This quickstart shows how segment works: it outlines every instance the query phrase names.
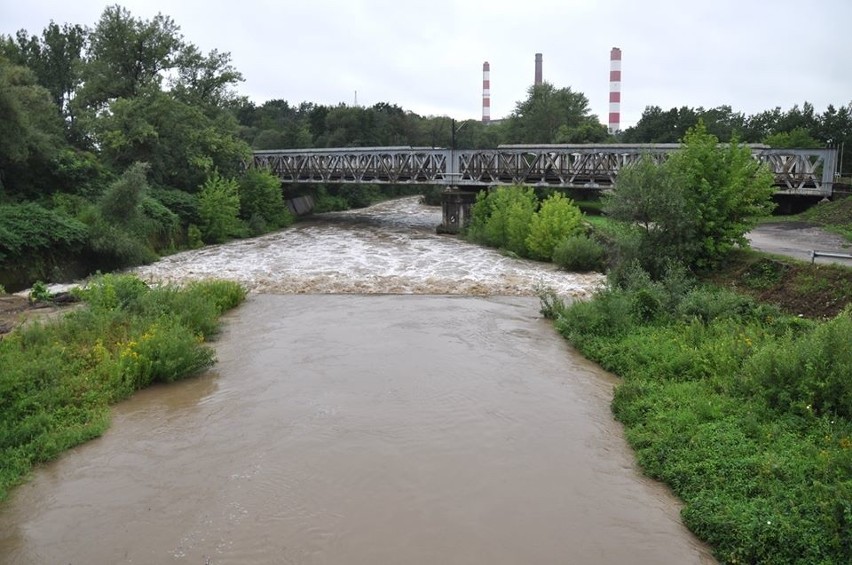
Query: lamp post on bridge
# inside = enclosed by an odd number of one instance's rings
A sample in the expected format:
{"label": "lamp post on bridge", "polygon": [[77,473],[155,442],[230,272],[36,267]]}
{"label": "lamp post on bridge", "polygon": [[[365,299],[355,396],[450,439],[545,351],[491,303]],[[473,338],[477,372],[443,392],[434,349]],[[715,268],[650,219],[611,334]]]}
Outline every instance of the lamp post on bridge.
{"label": "lamp post on bridge", "polygon": [[449,173],[451,177],[449,186],[457,188],[455,184],[456,179],[460,176],[458,165],[456,158],[456,149],[457,143],[456,139],[457,132],[464,128],[467,125],[467,121],[464,122],[456,129],[456,120],[451,118],[451,142],[450,165],[450,169]]}

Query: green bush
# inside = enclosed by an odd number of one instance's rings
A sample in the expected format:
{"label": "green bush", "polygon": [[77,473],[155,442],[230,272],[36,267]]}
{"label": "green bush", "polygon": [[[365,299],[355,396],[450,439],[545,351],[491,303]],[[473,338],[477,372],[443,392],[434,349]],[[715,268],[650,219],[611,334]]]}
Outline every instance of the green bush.
{"label": "green bush", "polygon": [[594,300],[574,303],[557,318],[556,325],[558,331],[575,343],[601,337],[617,337],[623,335],[635,326],[633,302],[631,296],[617,289],[608,288],[596,294]]}
{"label": "green bush", "polygon": [[149,192],[150,196],[158,201],[179,217],[182,226],[188,226],[193,224],[197,225],[201,223],[201,218],[199,212],[199,204],[197,195],[182,190],[166,188],[152,188]]}
{"label": "green bush", "polygon": [[235,283],[224,281],[207,281],[190,284],[185,288],[164,287],[150,288],[137,278],[126,275],[106,275],[94,278],[86,288],[78,291],[86,306],[70,313],[61,320],[44,325],[35,324],[15,331],[0,341],[0,445],[0,500],[5,497],[10,487],[21,481],[33,465],[56,457],[61,451],[101,434],[109,423],[109,405],[154,382],[169,382],[200,371],[213,363],[213,351],[204,345],[202,337],[216,331],[216,317],[244,299],[245,291]]}
{"label": "green bush", "polygon": [[559,242],[582,232],[583,228],[581,211],[572,201],[561,193],[555,192],[545,199],[538,210],[532,216],[528,235],[525,241],[529,256],[535,259],[549,261],[553,258],[555,249]]}
{"label": "green bush", "polygon": [[86,236],[86,225],[57,211],[49,210],[35,203],[23,203],[21,204],[0,204],[0,262],[12,265],[32,261],[34,256],[44,257],[45,261],[73,251],[84,243]]}
{"label": "green bush", "polygon": [[294,218],[284,202],[280,179],[268,172],[251,169],[241,179],[239,189],[240,211],[240,218],[248,223],[250,232],[254,235],[260,235],[269,230],[273,230],[293,224]]}
{"label": "green bush", "polygon": [[705,269],[713,267],[734,247],[747,244],[744,236],[755,224],[757,218],[771,212],[772,175],[767,168],[753,159],[749,148],[733,143],[721,146],[716,137],[708,133],[702,122],[686,133],[682,148],[660,165],[648,157],[619,171],[618,188],[605,198],[604,211],[613,218],[625,222],[631,235],[622,236],[627,261],[637,259],[655,278],[660,275],[666,262],[670,260],[680,261],[691,267]]}
{"label": "green bush", "polygon": [[567,270],[578,272],[601,271],[605,268],[606,249],[593,238],[581,234],[563,239],[555,248],[553,252],[553,261],[560,267]]}
{"label": "green bush", "polygon": [[337,187],[338,195],[345,200],[349,208],[363,208],[369,206],[374,202],[380,198],[379,188],[373,184],[344,184]]}
{"label": "green bush", "polygon": [[540,301],[540,312],[545,318],[554,320],[564,313],[566,309],[565,301],[551,288],[540,285],[536,285],[535,291]]}
{"label": "green bush", "polygon": [[140,222],[140,230],[146,237],[149,245],[153,250],[170,249],[175,248],[175,240],[180,232],[180,217],[154,198],[146,195],[142,199],[140,206],[142,216]]}
{"label": "green bush", "polygon": [[100,199],[98,203],[100,214],[107,222],[120,226],[129,226],[138,218],[143,197],[147,191],[148,186],[146,177],[149,167],[146,163],[135,163],[124,172],[121,177],[110,185]]}
{"label": "green bush", "polygon": [[127,169],[121,177],[111,184],[95,206],[80,207],[79,218],[88,225],[88,250],[90,267],[94,269],[111,270],[152,262],[158,258],[157,250],[174,249],[180,233],[180,217],[150,194],[146,180],[147,164],[137,163]]}
{"label": "green bush", "polygon": [[201,231],[195,224],[190,224],[187,229],[187,240],[188,246],[192,249],[197,249],[203,246],[204,244]]}
{"label": "green bush", "polygon": [[131,266],[150,263],[157,260],[158,256],[148,244],[147,239],[136,234],[124,227],[111,223],[101,216],[96,209],[92,208],[80,216],[82,220],[88,224],[88,241],[87,250],[92,256],[90,260],[94,268],[105,270],[113,270]]}
{"label": "green bush", "polygon": [[42,281],[35,281],[29,293],[28,299],[31,303],[44,302],[49,302],[52,296],[47,287]]}
{"label": "green bush", "polygon": [[241,237],[246,235],[246,228],[239,216],[240,208],[239,185],[235,180],[222,178],[218,173],[214,173],[202,186],[199,196],[199,214],[202,222],[200,227],[203,240],[207,243],[221,243],[233,237]]}
{"label": "green bush", "polygon": [[626,427],[626,435],[645,473],[668,484],[685,503],[682,515],[689,529],[711,544],[720,561],[735,563],[848,563],[852,554],[852,402],[852,350],[848,346],[852,333],[852,310],[848,309],[831,321],[818,323],[780,314],[779,310],[723,290],[696,286],[684,269],[670,266],[658,282],[634,263],[623,269],[617,284],[613,281],[590,301],[554,307],[557,329],[588,357],[624,378],[613,398],[613,411]]}
{"label": "green bush", "polygon": [[508,250],[521,256],[528,256],[527,241],[533,216],[536,210],[537,203],[534,191],[531,187],[515,186],[511,187],[500,187],[490,192],[480,192],[472,209],[471,224],[466,233],[473,241]]}
{"label": "green bush", "polygon": [[348,210],[349,205],[346,199],[334,193],[330,193],[328,188],[324,185],[317,185],[314,196],[315,200],[314,212],[319,213]]}
{"label": "green bush", "polygon": [[803,335],[787,335],[769,344],[749,359],[744,371],[746,379],[750,381],[754,392],[762,395],[770,406],[778,410],[803,409],[818,415],[834,415],[852,420],[852,348],[849,343],[852,336],[852,309],[848,308],[834,319],[817,326]]}
{"label": "green bush", "polygon": [[[126,310],[132,305],[136,304],[151,291],[150,287],[142,280],[134,276],[114,274],[98,275],[84,287],[75,289],[74,293],[96,311],[115,310],[119,309]],[[170,292],[166,290],[162,292]]]}

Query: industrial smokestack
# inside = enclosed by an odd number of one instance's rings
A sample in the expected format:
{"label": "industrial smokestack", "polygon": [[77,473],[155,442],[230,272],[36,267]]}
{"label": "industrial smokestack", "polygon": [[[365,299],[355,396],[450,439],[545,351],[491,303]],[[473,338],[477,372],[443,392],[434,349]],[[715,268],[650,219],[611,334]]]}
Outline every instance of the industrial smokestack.
{"label": "industrial smokestack", "polygon": [[535,53],[535,70],[534,85],[538,86],[542,84],[542,53]]}
{"label": "industrial smokestack", "polygon": [[611,134],[617,133],[620,129],[620,113],[621,91],[621,64],[622,54],[620,48],[615,47],[611,49],[610,60],[611,62],[610,69],[609,118],[608,129]]}
{"label": "industrial smokestack", "polygon": [[483,64],[482,70],[483,72],[482,97],[482,123],[487,125],[490,121],[490,65],[486,60]]}

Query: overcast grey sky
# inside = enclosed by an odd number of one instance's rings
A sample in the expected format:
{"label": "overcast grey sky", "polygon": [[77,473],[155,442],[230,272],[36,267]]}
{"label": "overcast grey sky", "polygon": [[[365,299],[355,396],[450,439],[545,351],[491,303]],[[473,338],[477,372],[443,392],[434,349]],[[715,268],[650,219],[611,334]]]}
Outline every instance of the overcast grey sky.
{"label": "overcast grey sky", "polygon": [[[257,103],[278,98],[297,104],[306,101],[324,104],[353,103],[356,91],[360,105],[390,102],[423,115],[448,115],[458,119],[481,117],[482,62],[490,61],[492,119],[508,115],[533,81],[535,52],[543,53],[544,79],[559,87],[570,87],[587,95],[592,110],[605,124],[608,110],[609,53],[612,47],[622,48],[622,128],[634,125],[647,105],[709,107],[727,104],[746,114],[810,101],[820,113],[828,104],[845,105],[852,101],[852,0],[490,0],[486,1],[284,0],[125,0],[119,3],[136,17],[148,19],[160,12],[173,18],[187,40],[204,50],[229,51],[236,68],[245,76],[238,90]],[[0,33],[11,34],[22,28],[38,35],[50,21],[94,26],[108,2],[96,0],[0,0]]]}

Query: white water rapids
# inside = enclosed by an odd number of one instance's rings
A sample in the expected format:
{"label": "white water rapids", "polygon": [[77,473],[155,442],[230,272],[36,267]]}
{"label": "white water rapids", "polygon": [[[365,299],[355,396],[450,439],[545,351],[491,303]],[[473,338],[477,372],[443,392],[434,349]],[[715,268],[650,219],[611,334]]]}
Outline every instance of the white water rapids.
{"label": "white water rapids", "polygon": [[366,209],[318,215],[317,219],[298,224],[291,228],[263,236],[175,254],[150,265],[137,268],[133,271],[149,282],[175,282],[211,278],[224,278],[240,282],[251,291],[265,293],[349,293],[370,294],[503,295],[534,296],[537,285],[546,286],[565,297],[586,297],[603,282],[603,275],[570,273],[558,270],[551,264],[508,257],[493,249],[484,248],[455,237],[435,234],[435,229],[441,220],[441,209],[420,204],[418,196],[385,202]]}

